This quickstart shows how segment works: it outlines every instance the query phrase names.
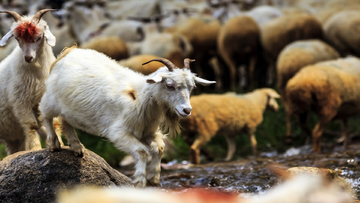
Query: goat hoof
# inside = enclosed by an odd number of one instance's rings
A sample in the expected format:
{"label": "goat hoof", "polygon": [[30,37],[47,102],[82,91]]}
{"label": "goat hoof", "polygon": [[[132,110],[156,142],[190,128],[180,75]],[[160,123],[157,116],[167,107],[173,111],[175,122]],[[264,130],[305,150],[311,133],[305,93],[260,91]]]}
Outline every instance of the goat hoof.
{"label": "goat hoof", "polygon": [[133,183],[136,188],[145,188],[146,186],[146,182],[145,178],[135,178],[137,179],[133,180]]}
{"label": "goat hoof", "polygon": [[78,157],[83,157],[83,153],[75,152],[74,151],[74,155]]}
{"label": "goat hoof", "polygon": [[79,157],[83,157],[84,153],[84,146],[81,144],[77,145],[79,144],[73,144],[75,145],[71,145],[71,149],[74,153],[74,155]]}
{"label": "goat hoof", "polygon": [[152,179],[148,180],[147,179],[147,184],[145,185],[150,186],[151,186],[155,187],[160,185],[160,181],[150,180]]}
{"label": "goat hoof", "polygon": [[31,149],[31,150],[36,151],[37,150],[41,150],[43,148],[40,146],[36,146],[32,148]]}
{"label": "goat hoof", "polygon": [[158,186],[160,183],[160,173],[150,173],[149,175],[148,173],[147,180],[147,185],[152,186]]}

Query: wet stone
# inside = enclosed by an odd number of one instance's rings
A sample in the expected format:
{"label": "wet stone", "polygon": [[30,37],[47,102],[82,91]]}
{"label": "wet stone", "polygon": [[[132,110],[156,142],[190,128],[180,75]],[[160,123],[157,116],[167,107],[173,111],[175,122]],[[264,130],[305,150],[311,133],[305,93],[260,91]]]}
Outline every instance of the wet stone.
{"label": "wet stone", "polygon": [[62,189],[68,189],[80,184],[102,186],[123,186],[132,187],[131,179],[109,166],[104,159],[89,150],[85,150],[84,157],[78,157],[74,156],[73,152],[67,149],[63,149],[59,152],[51,152],[47,149],[28,152],[19,152],[6,157],[0,163],[0,202],[34,202],[38,203],[45,202],[53,202],[57,193]]}

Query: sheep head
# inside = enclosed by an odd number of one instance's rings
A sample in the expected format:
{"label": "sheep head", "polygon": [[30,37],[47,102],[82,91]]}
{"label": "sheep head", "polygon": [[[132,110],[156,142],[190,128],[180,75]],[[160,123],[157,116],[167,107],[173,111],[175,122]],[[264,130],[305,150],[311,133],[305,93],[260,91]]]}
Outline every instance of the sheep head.
{"label": "sheep head", "polygon": [[163,63],[167,67],[162,67],[152,74],[148,76],[146,82],[152,84],[161,84],[158,92],[161,94],[158,98],[162,98],[164,103],[171,104],[168,105],[172,112],[174,112],[180,117],[186,117],[190,116],[192,107],[191,107],[189,98],[190,98],[191,91],[195,88],[195,83],[198,83],[202,85],[208,85],[216,83],[215,81],[209,81],[198,77],[190,71],[189,63],[195,60],[187,59],[184,60],[184,68],[181,69],[177,67],[170,61],[166,59],[162,58],[157,58],[147,62],[142,65],[155,61]]}
{"label": "sheep head", "polygon": [[56,11],[56,9],[44,9],[39,11],[32,17],[25,16],[21,16],[17,13],[13,11],[0,11],[0,13],[6,13],[11,15],[15,21],[12,26],[10,31],[0,40],[0,46],[4,46],[10,38],[14,36],[18,42],[20,47],[23,51],[25,61],[29,63],[33,62],[36,58],[37,52],[40,49],[38,48],[43,46],[44,40],[45,37],[47,43],[51,46],[55,46],[56,40],[54,36],[50,31],[48,26],[46,22],[41,19],[44,14],[49,11]]}
{"label": "sheep head", "polygon": [[263,92],[264,90],[267,96],[268,101],[267,102],[267,108],[268,108],[274,111],[278,111],[278,109],[279,107],[277,102],[276,99],[280,98],[280,95],[274,90],[270,88],[265,88],[264,87]]}

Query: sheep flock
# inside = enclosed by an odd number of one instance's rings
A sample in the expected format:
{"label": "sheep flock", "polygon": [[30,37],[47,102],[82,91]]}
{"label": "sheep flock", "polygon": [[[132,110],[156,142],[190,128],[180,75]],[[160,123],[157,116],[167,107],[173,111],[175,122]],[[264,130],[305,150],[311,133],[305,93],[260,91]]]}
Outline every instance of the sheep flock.
{"label": "sheep flock", "polygon": [[[281,121],[274,121],[282,131],[282,145],[290,145],[299,140],[312,143],[314,153],[322,152],[328,127],[339,120],[342,126],[341,130],[331,142],[343,143],[344,148],[351,144],[349,120],[360,113],[360,0],[116,0],[0,0],[0,141],[5,147],[8,155],[21,151],[41,149],[41,138],[52,152],[60,150],[63,145],[61,134],[65,135],[68,143],[76,156],[83,156],[84,147],[76,135],[74,128],[108,139],[117,148],[133,156],[136,161],[133,183],[138,187],[144,188],[148,185],[159,185],[161,159],[166,150],[164,139],[170,140],[178,135],[190,146],[189,157],[193,164],[201,164],[200,155],[207,142],[217,135],[224,136],[228,147],[226,161],[232,160],[236,151],[237,136],[246,133],[253,156],[258,155],[256,134],[266,115],[281,115]],[[267,109],[276,111],[268,114]],[[316,121],[309,122],[314,116]]]}

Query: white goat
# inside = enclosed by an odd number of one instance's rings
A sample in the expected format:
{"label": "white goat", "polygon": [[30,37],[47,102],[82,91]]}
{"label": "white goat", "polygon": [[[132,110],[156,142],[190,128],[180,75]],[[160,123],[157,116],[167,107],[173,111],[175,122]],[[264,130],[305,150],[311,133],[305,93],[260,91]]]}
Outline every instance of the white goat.
{"label": "white goat", "polygon": [[[51,151],[59,150],[60,146],[52,125],[52,118],[58,116],[62,119],[63,133],[67,135],[71,150],[77,155],[83,155],[83,147],[76,135],[74,127],[90,133],[108,138],[119,149],[132,155],[136,160],[136,170],[134,174],[134,184],[138,187],[145,187],[147,179],[149,184],[156,185],[160,182],[160,162],[164,148],[163,135],[159,127],[163,123],[166,131],[173,135],[179,130],[178,123],[179,117],[189,117],[191,112],[190,93],[195,86],[195,82],[204,85],[216,83],[195,76],[189,69],[189,59],[185,59],[185,69],[179,69],[167,59],[154,59],[150,61],[159,61],[166,66],[147,76],[141,74],[120,66],[117,62],[98,52],[92,50],[69,48],[63,53],[55,64],[46,83],[46,91],[40,103],[40,109],[44,117],[45,126],[48,130],[48,145]],[[146,161],[150,154],[152,159],[147,168]]]}
{"label": "white goat", "polygon": [[0,11],[0,13],[9,13],[15,20],[10,30],[0,41],[0,46],[6,45],[9,39],[13,36],[17,39],[19,46],[16,47],[11,54],[0,63],[0,140],[4,141],[6,145],[8,155],[23,150],[37,149],[41,148],[39,137],[36,131],[40,128],[38,104],[45,90],[45,81],[49,74],[50,65],[55,61],[55,57],[50,46],[54,46],[56,40],[50,31],[47,24],[41,17],[48,11],[52,11],[54,9],[43,9],[35,14],[33,17],[25,16],[21,16],[17,13],[13,11]]}

